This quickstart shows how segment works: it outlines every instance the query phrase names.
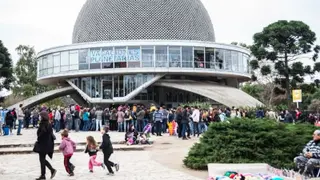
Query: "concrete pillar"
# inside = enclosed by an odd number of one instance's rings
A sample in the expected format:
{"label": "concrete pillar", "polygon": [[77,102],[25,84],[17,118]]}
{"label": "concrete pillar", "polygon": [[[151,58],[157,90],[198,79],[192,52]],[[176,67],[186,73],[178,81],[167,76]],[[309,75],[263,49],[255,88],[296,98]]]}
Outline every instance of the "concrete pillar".
{"label": "concrete pillar", "polygon": [[226,83],[226,85],[232,87],[239,88],[239,83],[237,78],[227,78]]}

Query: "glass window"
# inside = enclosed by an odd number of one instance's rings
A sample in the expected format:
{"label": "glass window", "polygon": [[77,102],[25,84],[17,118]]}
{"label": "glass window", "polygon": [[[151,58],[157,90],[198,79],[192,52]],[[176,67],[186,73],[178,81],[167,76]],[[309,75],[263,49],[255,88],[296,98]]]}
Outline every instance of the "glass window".
{"label": "glass window", "polygon": [[180,47],[169,47],[169,67],[181,67],[181,58],[180,49],[181,51]]}
{"label": "glass window", "polygon": [[243,63],[243,57],[242,53],[238,52],[238,71],[243,73],[244,72]]}
{"label": "glass window", "polygon": [[115,68],[125,68],[127,67],[126,63],[127,57],[127,52],[126,47],[116,47],[115,50]]}
{"label": "glass window", "polygon": [[102,76],[102,85],[103,99],[112,99],[113,97],[113,83],[112,79],[113,79],[112,75],[108,76]]}
{"label": "glass window", "polygon": [[154,67],[154,50],[153,46],[143,46],[142,49],[142,67]]}
{"label": "glass window", "polygon": [[84,70],[89,68],[89,61],[88,54],[89,50],[87,49],[82,49],[84,50],[80,50],[79,53],[79,70]]}
{"label": "glass window", "polygon": [[70,70],[78,70],[79,68],[79,51],[77,50],[75,51],[70,51],[69,54],[69,58]]}
{"label": "glass window", "polygon": [[103,55],[102,49],[100,48],[91,48],[93,49],[89,49],[86,58],[89,63],[89,68],[92,69],[101,69],[101,63]]}
{"label": "glass window", "polygon": [[231,53],[232,63],[232,71],[238,71],[238,63],[239,65],[238,60],[238,56],[237,58],[238,54],[236,51],[232,51]]}
{"label": "glass window", "polygon": [[53,63],[53,55],[51,54],[49,55],[48,55],[46,60],[47,66],[47,74],[50,75],[53,73],[53,68],[54,64]]}
{"label": "glass window", "polygon": [[54,73],[59,73],[60,71],[60,67],[61,65],[60,60],[61,62],[60,57],[60,53],[56,54],[54,54],[53,57],[54,69]]}
{"label": "glass window", "polygon": [[167,46],[156,46],[156,51],[155,49],[156,57],[156,61],[155,59],[156,64],[154,65],[157,67],[168,67],[168,53]]}
{"label": "glass window", "polygon": [[113,68],[114,66],[114,54],[113,47],[110,48],[109,46],[108,48],[104,48],[100,49],[102,50],[102,60],[101,58],[102,64],[102,68],[104,69]]}
{"label": "glass window", "polygon": [[37,68],[37,73],[38,77],[41,77],[42,75],[42,58],[41,57],[36,60],[38,61]]}
{"label": "glass window", "polygon": [[213,48],[206,48],[206,52],[205,50],[206,56],[205,55],[206,59],[205,57],[206,61],[206,66],[204,67],[211,69],[219,69],[219,65],[216,61],[215,54],[214,55],[215,49]]}
{"label": "glass window", "polygon": [[224,50],[220,49],[216,49],[215,52],[215,60],[218,65],[219,70],[220,69],[224,69]]}
{"label": "glass window", "polygon": [[81,78],[81,88],[79,88],[89,96],[91,97],[91,78],[87,77],[83,77],[85,78]]}
{"label": "glass window", "polygon": [[123,76],[114,76],[114,97],[123,97],[124,95],[124,89]]}
{"label": "glass window", "polygon": [[43,70],[42,68],[43,74],[43,76],[46,76],[48,73],[48,68],[47,70],[48,62],[47,61],[48,57],[46,56],[45,55],[42,59],[42,64]]}
{"label": "glass window", "polygon": [[92,92],[91,97],[94,98],[101,98],[101,80],[100,76],[95,76],[97,77],[91,77],[92,85],[91,90]]}
{"label": "glass window", "polygon": [[154,77],[153,75],[145,74],[137,74],[135,75],[125,75],[124,78],[124,86],[125,96],[129,94],[133,91],[141,86],[145,83],[149,81]]}
{"label": "glass window", "polygon": [[140,63],[140,59],[141,53],[140,47],[128,47],[128,68],[139,68],[141,67]]}
{"label": "glass window", "polygon": [[226,50],[225,53],[225,67],[226,65],[225,69],[231,71],[232,69],[231,70],[232,65],[231,52],[231,51]]}
{"label": "glass window", "polygon": [[249,56],[245,54],[243,54],[243,60],[244,66],[243,64],[244,68],[244,72],[246,73],[249,73],[250,72],[249,69]]}
{"label": "glass window", "polygon": [[69,53],[68,51],[64,51],[63,53],[62,51],[60,55],[61,59],[61,69],[59,69],[63,72],[64,71],[68,71],[69,69]]}
{"label": "glass window", "polygon": [[193,47],[182,47],[182,67],[189,68],[193,68]]}
{"label": "glass window", "polygon": [[204,62],[204,48],[200,47],[195,47],[194,50],[194,63],[195,63],[194,67],[197,68],[203,68],[205,67]]}

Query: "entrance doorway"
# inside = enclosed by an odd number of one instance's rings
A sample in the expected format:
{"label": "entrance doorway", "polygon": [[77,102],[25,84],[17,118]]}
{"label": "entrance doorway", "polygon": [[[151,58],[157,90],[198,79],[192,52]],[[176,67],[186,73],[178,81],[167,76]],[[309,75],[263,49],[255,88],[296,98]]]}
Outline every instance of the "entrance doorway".
{"label": "entrance doorway", "polygon": [[112,80],[103,80],[102,83],[102,89],[103,95],[103,99],[113,99],[113,87]]}

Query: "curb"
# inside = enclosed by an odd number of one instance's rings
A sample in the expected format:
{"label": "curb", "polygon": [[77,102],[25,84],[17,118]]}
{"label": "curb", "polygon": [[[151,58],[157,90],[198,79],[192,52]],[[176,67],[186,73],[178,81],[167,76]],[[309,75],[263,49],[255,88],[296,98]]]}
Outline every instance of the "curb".
{"label": "curb", "polygon": [[[0,155],[18,154],[32,154],[36,152],[33,152],[33,148],[27,149],[3,149],[1,150],[0,148]],[[124,146],[113,147],[114,151],[143,151],[147,148],[151,147],[153,146],[142,146],[136,145],[130,146],[122,145]],[[78,147],[75,152],[83,152],[85,151],[85,147]],[[61,153],[61,151],[56,147],[55,146],[54,153]]]}
{"label": "curb", "polygon": [[[5,145],[0,145],[0,151],[1,149],[2,148],[12,148],[27,147],[34,147],[34,144],[3,144]],[[116,141],[111,143],[114,145],[124,145],[127,143],[124,141]],[[85,146],[86,144],[86,142],[80,142],[75,144],[78,146]],[[59,146],[61,144],[59,143],[54,143],[55,146]],[[97,141],[97,144],[101,144],[103,142]],[[154,144],[154,141],[150,141],[150,144]]]}

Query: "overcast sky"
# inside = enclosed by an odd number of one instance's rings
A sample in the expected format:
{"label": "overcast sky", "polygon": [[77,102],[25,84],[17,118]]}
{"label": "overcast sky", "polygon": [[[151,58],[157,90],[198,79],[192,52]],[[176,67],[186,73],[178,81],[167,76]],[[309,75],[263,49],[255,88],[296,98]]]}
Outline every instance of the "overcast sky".
{"label": "overcast sky", "polygon": [[[37,52],[55,46],[70,44],[72,36],[73,26],[79,11],[86,0],[0,0],[0,39],[9,50],[12,55],[14,61],[18,60],[14,48],[21,44],[34,46]],[[223,43],[229,43],[233,41],[243,42],[251,45],[253,34],[260,31],[269,24],[278,20],[299,20],[303,21],[310,26],[313,31],[317,33],[320,40],[320,25],[319,21],[320,13],[319,9],[320,5],[320,0],[202,0],[210,15],[215,29],[216,41]],[[316,43],[320,44],[319,39]]]}

